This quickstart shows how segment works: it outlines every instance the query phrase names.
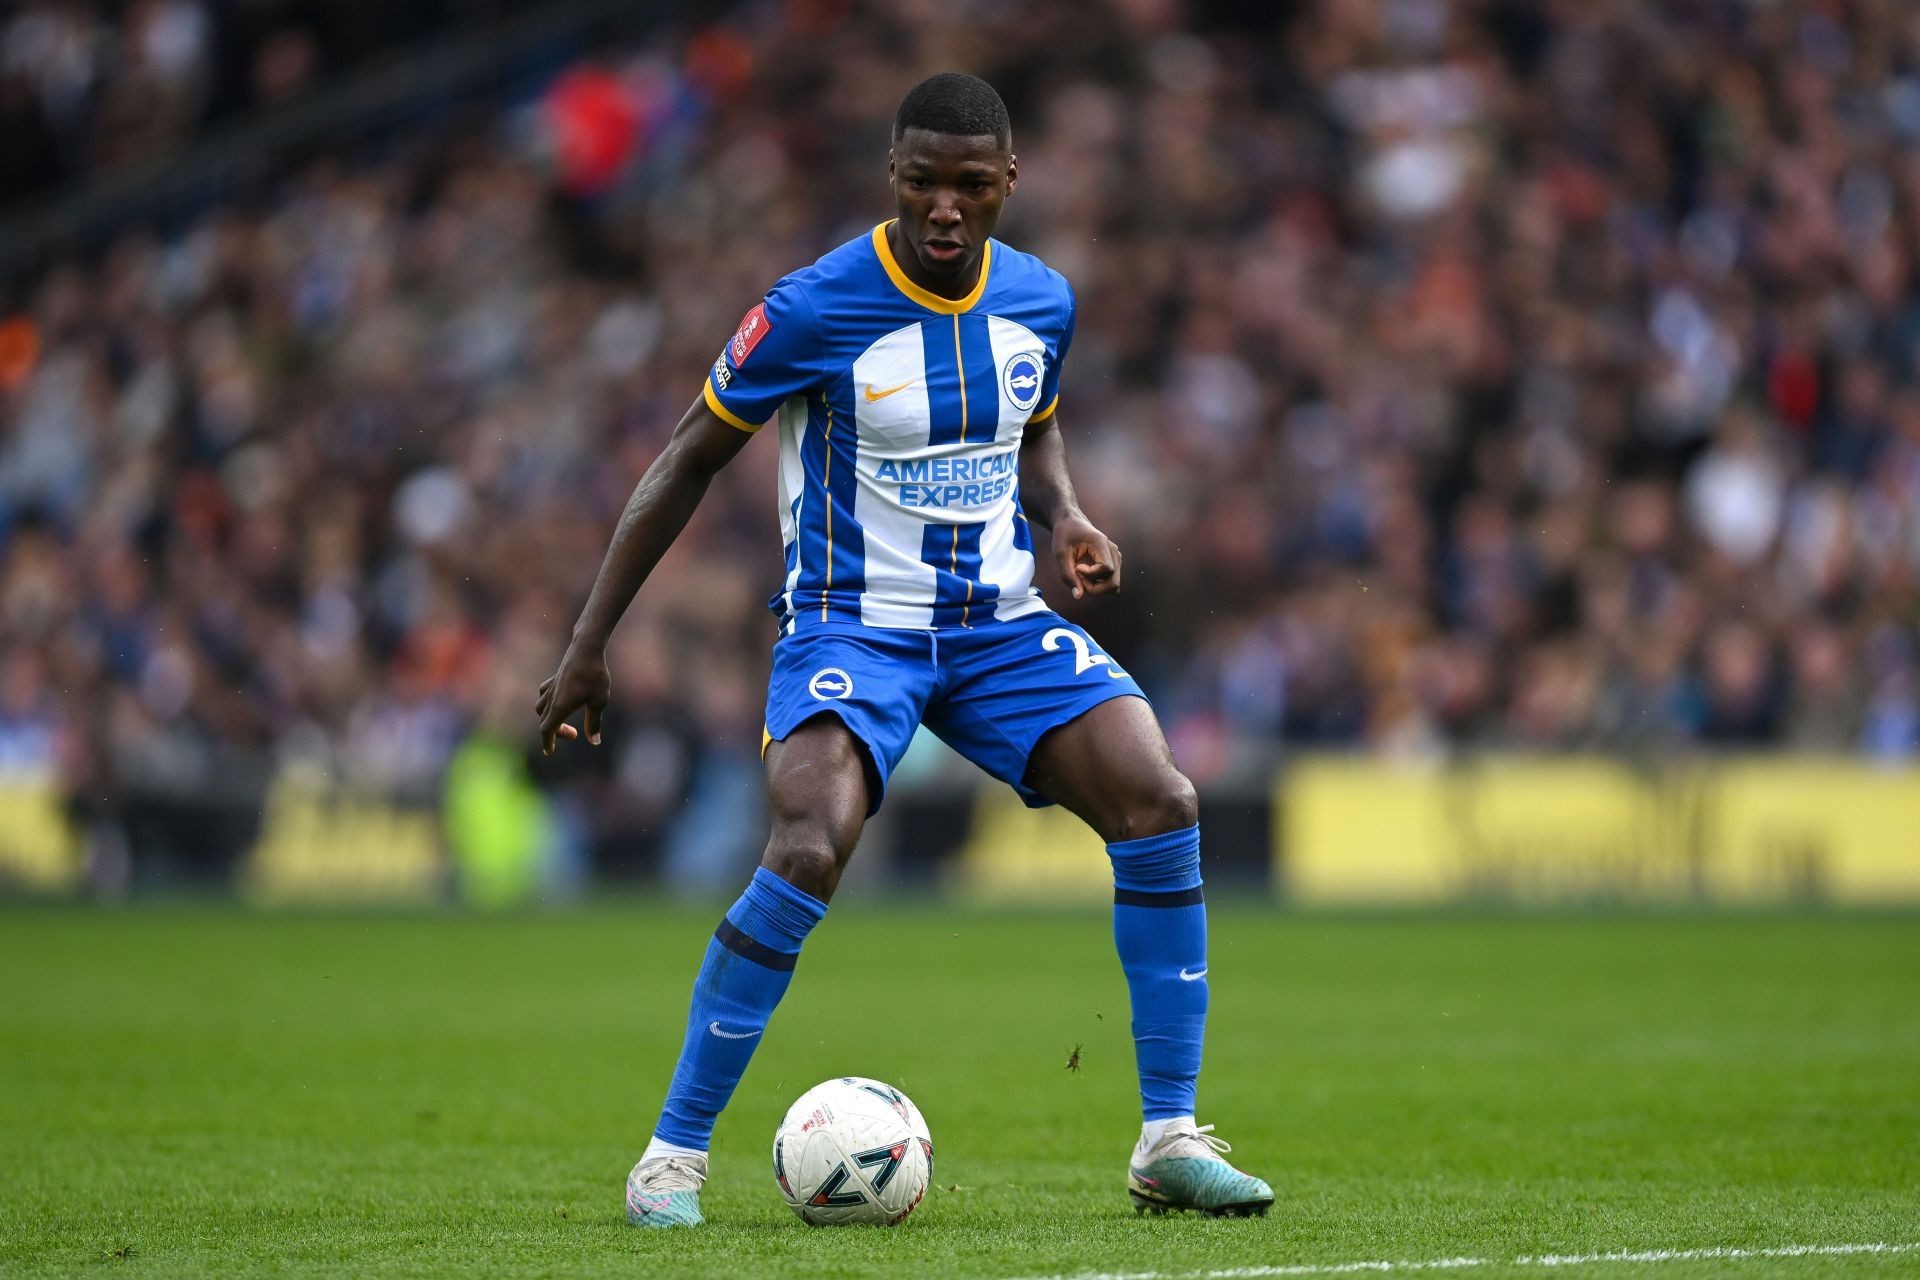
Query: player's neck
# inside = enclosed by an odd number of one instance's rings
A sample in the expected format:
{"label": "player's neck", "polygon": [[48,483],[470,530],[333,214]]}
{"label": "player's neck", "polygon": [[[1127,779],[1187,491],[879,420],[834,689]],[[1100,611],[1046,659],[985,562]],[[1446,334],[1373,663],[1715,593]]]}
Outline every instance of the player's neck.
{"label": "player's neck", "polygon": [[896,219],[887,227],[886,238],[889,250],[896,264],[910,282],[942,298],[954,301],[966,298],[978,282],[984,258],[984,245],[978,247],[959,272],[950,277],[936,277],[928,274],[907,238],[900,220]]}

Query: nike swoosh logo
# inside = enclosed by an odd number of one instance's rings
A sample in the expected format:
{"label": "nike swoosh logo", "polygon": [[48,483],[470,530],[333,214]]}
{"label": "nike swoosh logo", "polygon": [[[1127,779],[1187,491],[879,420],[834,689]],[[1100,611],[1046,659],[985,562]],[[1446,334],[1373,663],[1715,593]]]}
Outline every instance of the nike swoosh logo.
{"label": "nike swoosh logo", "polygon": [[1180,969],[1179,974],[1180,980],[1188,982],[1195,981],[1207,975],[1207,968],[1203,966],[1196,971],[1189,973],[1184,967]]}
{"label": "nike swoosh logo", "polygon": [[752,1038],[761,1034],[760,1030],[755,1030],[742,1033],[730,1033],[722,1030],[718,1022],[710,1022],[709,1030],[711,1034],[717,1037],[732,1040],[740,1040]]}
{"label": "nike swoosh logo", "polygon": [[869,402],[876,402],[894,394],[912,385],[918,379],[910,379],[905,382],[883,391],[877,391],[872,384],[868,384],[864,391],[865,399]]}

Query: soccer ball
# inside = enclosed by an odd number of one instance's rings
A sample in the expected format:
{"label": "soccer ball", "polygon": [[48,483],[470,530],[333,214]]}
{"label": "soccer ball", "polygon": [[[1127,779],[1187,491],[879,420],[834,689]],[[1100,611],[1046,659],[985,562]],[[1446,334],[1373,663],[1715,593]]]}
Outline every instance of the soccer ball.
{"label": "soccer ball", "polygon": [[894,1225],[904,1220],[923,1197],[932,1176],[933,1148],[928,1127],[915,1105],[897,1089],[873,1079],[841,1076],[810,1089],[795,1102],[776,1131],[772,1154],[774,1174],[788,1206],[812,1225]]}

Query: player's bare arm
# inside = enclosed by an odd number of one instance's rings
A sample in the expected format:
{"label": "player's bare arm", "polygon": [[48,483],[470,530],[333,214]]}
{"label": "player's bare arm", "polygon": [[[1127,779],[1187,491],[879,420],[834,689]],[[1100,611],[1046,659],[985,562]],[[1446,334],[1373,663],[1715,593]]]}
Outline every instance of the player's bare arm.
{"label": "player's bare arm", "polygon": [[[751,435],[715,415],[703,399],[696,399],[674,431],[666,447],[645,472],[626,503],[588,599],[573,630],[571,640],[555,673],[540,685],[535,705],[544,753],[552,755],[558,738],[576,739],[583,731],[589,743],[599,744],[601,716],[611,697],[611,679],[604,652],[612,630],[650,573],[687,524],[713,478],[743,448]],[[574,712],[585,708],[580,730],[568,723]]]}
{"label": "player's bare arm", "polygon": [[1028,425],[1023,435],[1020,458],[1020,495],[1023,508],[1031,522],[1051,531],[1054,556],[1062,579],[1071,587],[1074,598],[1117,592],[1121,586],[1122,556],[1116,544],[1098,529],[1080,508],[1068,470],[1064,440],[1059,428],[1057,410]]}

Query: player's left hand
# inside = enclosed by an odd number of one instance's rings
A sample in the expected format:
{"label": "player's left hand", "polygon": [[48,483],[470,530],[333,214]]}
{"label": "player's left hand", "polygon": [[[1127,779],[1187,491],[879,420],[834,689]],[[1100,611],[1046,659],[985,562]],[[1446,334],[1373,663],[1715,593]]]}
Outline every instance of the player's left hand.
{"label": "player's left hand", "polygon": [[1061,577],[1071,586],[1074,598],[1119,592],[1121,584],[1122,557],[1118,547],[1083,515],[1074,515],[1057,520],[1052,531],[1052,546]]}
{"label": "player's left hand", "polygon": [[569,646],[557,671],[540,685],[535,706],[540,722],[539,730],[544,754],[552,756],[559,738],[576,739],[582,732],[567,722],[575,711],[584,708],[583,726],[585,739],[593,745],[600,745],[600,719],[611,698],[611,678],[603,651],[593,646],[582,647],[577,643]]}

